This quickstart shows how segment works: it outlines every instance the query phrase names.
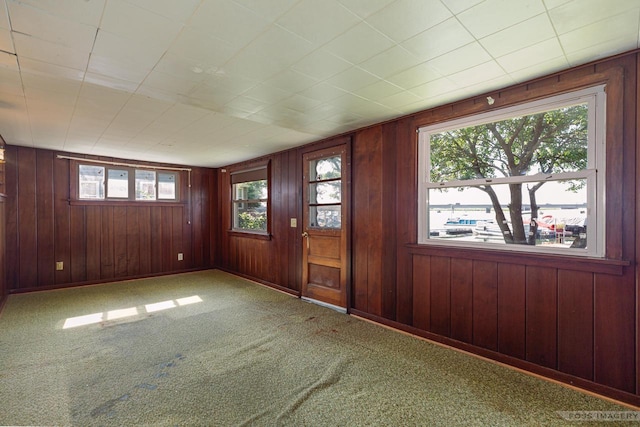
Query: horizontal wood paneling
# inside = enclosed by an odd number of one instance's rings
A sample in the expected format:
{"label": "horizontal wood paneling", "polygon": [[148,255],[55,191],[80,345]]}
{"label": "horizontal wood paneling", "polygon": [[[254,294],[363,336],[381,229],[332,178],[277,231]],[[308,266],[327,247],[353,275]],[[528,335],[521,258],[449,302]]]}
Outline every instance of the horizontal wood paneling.
{"label": "horizontal wood paneling", "polygon": [[[55,152],[21,147],[7,147],[7,230],[6,243],[10,258],[11,268],[6,274],[9,290],[46,288],[182,271],[195,268],[209,268],[213,265],[210,254],[211,238],[210,195],[210,184],[214,178],[214,169],[194,168],[191,192],[194,208],[190,209],[185,196],[185,204],[162,205],[108,204],[70,204],[70,166],[68,160],[58,159]],[[56,262],[63,262],[63,270],[56,270]],[[178,252],[184,253],[184,261],[177,261]],[[181,191],[186,195],[188,190],[186,181]],[[194,230],[193,223],[199,226]]]}

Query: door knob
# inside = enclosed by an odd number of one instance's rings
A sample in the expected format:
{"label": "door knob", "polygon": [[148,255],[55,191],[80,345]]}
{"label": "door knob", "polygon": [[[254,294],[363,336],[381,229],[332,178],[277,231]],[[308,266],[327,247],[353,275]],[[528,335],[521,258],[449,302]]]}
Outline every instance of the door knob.
{"label": "door knob", "polygon": [[307,233],[306,231],[302,233],[302,237],[306,237],[305,238],[309,236],[308,231]]}

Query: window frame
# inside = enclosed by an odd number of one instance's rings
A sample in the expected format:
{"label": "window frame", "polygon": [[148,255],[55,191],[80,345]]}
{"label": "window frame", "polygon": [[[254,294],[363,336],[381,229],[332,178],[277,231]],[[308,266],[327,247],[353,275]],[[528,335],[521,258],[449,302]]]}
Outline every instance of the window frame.
{"label": "window frame", "polygon": [[[472,249],[477,248],[518,252],[535,252],[539,253],[601,258],[605,258],[605,238],[606,212],[605,208],[606,192],[605,178],[606,174],[606,109],[607,99],[604,83],[582,89],[549,96],[544,98],[487,112],[418,127],[418,214],[417,241],[419,245],[434,245]],[[460,188],[489,182],[493,185],[533,182],[544,180],[561,181],[570,179],[585,179],[587,183],[587,239],[589,243],[586,249],[574,248],[558,248],[524,245],[508,245],[479,242],[468,242],[429,238],[429,191],[438,188]],[[552,110],[574,105],[584,102],[588,103],[588,130],[587,167],[579,171],[554,174],[543,174],[525,175],[521,177],[500,177],[488,179],[462,180],[455,180],[444,182],[430,182],[430,135],[456,129],[474,126],[539,112]]]}
{"label": "window frame", "polygon": [[[260,238],[271,238],[271,204],[272,186],[270,161],[265,161],[234,168],[229,171],[229,202],[230,206],[229,215],[230,220],[229,227],[230,232],[245,236]],[[266,216],[265,229],[252,229],[236,227],[236,203],[265,203],[265,210]],[[258,181],[257,179],[245,180],[241,176],[249,177],[262,174],[264,170],[266,182],[267,197],[262,199],[236,199],[234,186],[241,183]],[[240,181],[234,182],[234,176],[239,177]]]}
{"label": "window frame", "polygon": [[[180,170],[173,170],[165,168],[152,166],[146,167],[105,162],[91,161],[91,159],[85,160],[72,160],[71,167],[74,175],[73,201],[80,203],[95,204],[117,204],[121,203],[128,204],[171,204],[182,203],[182,192],[180,187],[182,178]],[[80,193],[82,184],[80,173],[81,166],[87,166],[103,168],[104,172],[102,184],[104,197],[100,198],[83,198]],[[155,198],[151,199],[140,199],[136,198],[136,173],[141,171],[146,172],[150,171],[154,173],[155,186]],[[127,197],[109,196],[109,171],[121,171],[127,173]],[[163,198],[159,197],[159,174],[174,175],[175,187],[175,198],[171,199]]]}

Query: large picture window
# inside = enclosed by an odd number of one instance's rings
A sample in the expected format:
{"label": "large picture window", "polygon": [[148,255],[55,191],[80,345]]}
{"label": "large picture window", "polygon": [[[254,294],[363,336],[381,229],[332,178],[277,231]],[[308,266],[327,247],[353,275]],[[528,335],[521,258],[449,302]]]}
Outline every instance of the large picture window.
{"label": "large picture window", "polygon": [[604,139],[605,93],[603,87],[595,87],[480,115],[421,128],[419,139],[419,243],[469,246],[594,256],[604,256]]}
{"label": "large picture window", "polygon": [[256,169],[246,170],[235,172],[231,174],[232,193],[232,216],[233,222],[232,229],[236,231],[252,232],[264,234],[268,232],[268,205],[269,199],[268,170],[267,165]]}

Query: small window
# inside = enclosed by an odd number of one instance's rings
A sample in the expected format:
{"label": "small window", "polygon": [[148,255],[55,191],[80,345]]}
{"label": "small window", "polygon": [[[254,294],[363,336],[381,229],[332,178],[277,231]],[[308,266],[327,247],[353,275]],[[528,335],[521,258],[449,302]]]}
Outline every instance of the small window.
{"label": "small window", "polygon": [[485,247],[580,255],[604,256],[604,116],[605,94],[603,87],[596,87],[477,116],[420,128],[419,229],[418,243]]}
{"label": "small window", "polygon": [[107,190],[107,198],[120,198],[127,199],[129,194],[128,189],[128,182],[129,178],[128,174],[128,170],[110,169],[108,173]]}
{"label": "small window", "polygon": [[238,231],[244,231],[262,233],[268,233],[268,207],[269,197],[268,174],[267,166],[261,168],[233,173],[231,174],[232,192],[232,211],[233,224],[232,229]]}
{"label": "small window", "polygon": [[123,167],[122,166],[78,164],[78,199],[83,200],[139,201],[179,201],[178,186],[178,172],[143,169],[136,169],[132,167]]}
{"label": "small window", "polygon": [[156,175],[155,171],[141,170],[135,170],[135,200],[156,200]]}
{"label": "small window", "polygon": [[86,165],[79,165],[79,198],[83,199],[98,200],[104,199],[105,168],[100,166]]}
{"label": "small window", "polygon": [[176,191],[176,174],[174,173],[158,172],[158,200],[175,200],[177,192]]}

